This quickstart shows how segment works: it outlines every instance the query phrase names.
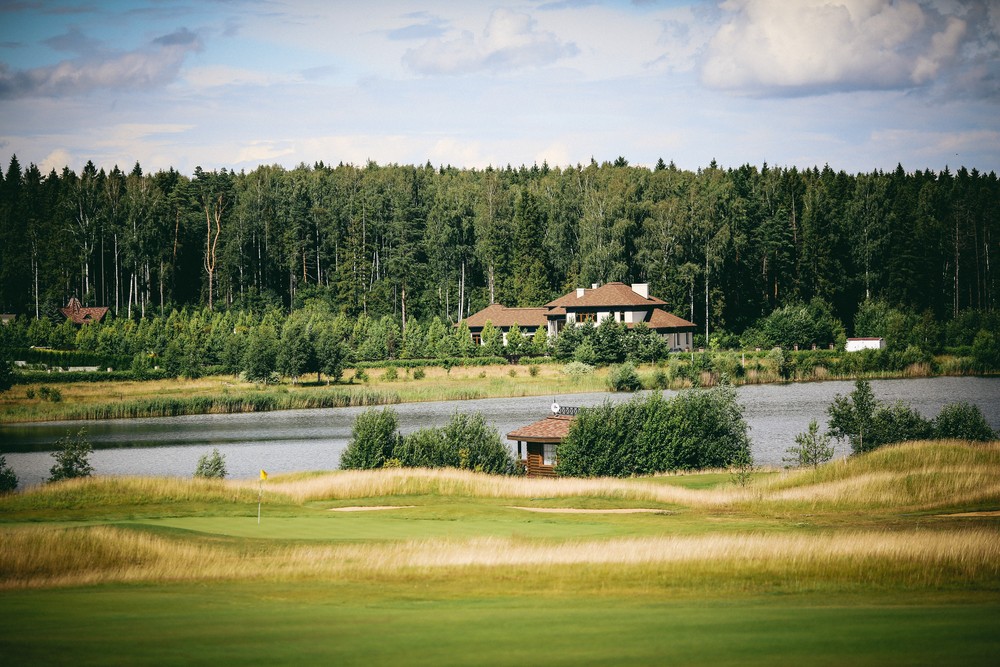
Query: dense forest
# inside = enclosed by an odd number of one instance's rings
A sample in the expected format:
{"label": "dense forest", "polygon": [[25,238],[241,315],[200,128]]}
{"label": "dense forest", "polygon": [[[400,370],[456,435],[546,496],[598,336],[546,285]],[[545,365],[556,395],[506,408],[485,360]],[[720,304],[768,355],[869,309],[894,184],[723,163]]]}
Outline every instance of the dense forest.
{"label": "dense forest", "polygon": [[79,174],[68,168],[44,174],[33,163],[23,168],[15,155],[0,182],[0,311],[61,321],[58,311],[74,295],[86,305],[108,305],[116,318],[137,319],[187,307],[212,311],[292,310],[315,298],[348,317],[395,318],[403,331],[410,318],[453,323],[494,301],[510,306],[538,306],[576,287],[612,281],[644,282],[679,315],[716,331],[740,334],[778,308],[823,301],[851,334],[858,309],[869,300],[943,322],[965,311],[995,312],[999,289],[995,254],[1000,232],[1000,187],[996,174],[957,170],[848,174],[827,168],[806,169],[745,166],[684,171],[661,161],[652,169],[630,166],[625,159],[565,168],[543,166],[476,169],[407,165],[262,166],[250,172],[196,170],[191,178],[172,170],[146,173],[137,162],[129,172],[87,164]]}

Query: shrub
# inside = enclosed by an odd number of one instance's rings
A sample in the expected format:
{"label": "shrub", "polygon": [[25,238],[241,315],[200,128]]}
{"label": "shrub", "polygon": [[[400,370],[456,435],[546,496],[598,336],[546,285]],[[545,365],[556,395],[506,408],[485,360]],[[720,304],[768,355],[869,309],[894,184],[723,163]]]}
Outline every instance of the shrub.
{"label": "shrub", "polygon": [[11,467],[7,463],[4,456],[0,454],[0,495],[10,493],[16,490],[19,480]]}
{"label": "shrub", "polygon": [[792,456],[783,459],[787,462],[799,466],[811,466],[815,469],[821,464],[830,460],[834,453],[834,449],[830,442],[830,435],[820,434],[818,424],[814,418],[809,424],[807,432],[801,433],[795,436],[796,446],[785,451]]}
{"label": "shrub", "polygon": [[455,413],[450,421],[443,429],[446,445],[451,449],[461,448],[467,450],[467,461],[459,462],[461,466],[472,470],[496,474],[512,474],[514,470],[514,459],[509,449],[502,441],[496,429],[489,426],[481,413],[469,414]]}
{"label": "shrub", "polygon": [[69,432],[55,443],[56,450],[50,455],[57,461],[50,470],[50,476],[47,482],[55,482],[67,479],[82,477],[88,477],[92,474],[93,469],[89,462],[89,457],[93,450],[91,444],[86,436],[86,428],[79,430],[74,437]]}
{"label": "shrub", "polygon": [[396,366],[389,366],[384,373],[382,377],[383,381],[396,381],[398,378],[398,372]]}
{"label": "shrub", "polygon": [[0,358],[0,392],[6,391],[13,386],[15,377],[14,375],[13,366],[9,360]]}
{"label": "shrub", "polygon": [[599,407],[582,409],[559,449],[558,472],[569,476],[627,476],[668,471],[728,467],[750,451],[746,424],[732,387],[720,387],[702,391],[685,391],[668,400],[658,393],[619,405],[606,403]]}
{"label": "shrub", "polygon": [[568,363],[563,367],[562,372],[566,375],[573,377],[594,374],[594,366],[577,361],[572,362]]}
{"label": "shrub", "polygon": [[499,433],[487,424],[481,413],[469,415],[456,412],[444,428],[424,428],[406,436],[398,436],[389,460],[397,460],[401,466],[438,468],[443,467],[456,467],[496,474],[514,474],[515,463],[509,449],[501,440]]}
{"label": "shrub", "polygon": [[756,469],[752,454],[748,448],[737,451],[730,463],[730,478],[732,483],[738,486],[743,487],[748,486]]}
{"label": "shrub", "polygon": [[990,441],[997,438],[997,434],[988,424],[979,407],[965,402],[959,402],[946,405],[933,423],[934,431],[934,437],[941,439],[959,439],[975,441]]}
{"label": "shrub", "polygon": [[219,452],[217,448],[213,448],[212,454],[203,454],[198,460],[194,476],[195,478],[224,479],[227,475],[227,471],[225,463],[225,457]]}
{"label": "shrub", "polygon": [[641,389],[642,385],[636,373],[634,366],[630,363],[626,363],[613,367],[608,377],[607,383],[610,390],[615,391],[620,391],[633,392]]}
{"label": "shrub", "polygon": [[854,453],[858,453],[874,449],[877,445],[868,442],[875,410],[879,406],[868,381],[858,380],[855,384],[855,390],[847,397],[836,395],[833,403],[827,409],[829,416],[829,434],[835,438],[848,440]]}
{"label": "shrub", "polygon": [[910,406],[900,402],[887,406],[880,406],[876,411],[873,417],[869,444],[872,449],[888,444],[907,441],[933,438],[933,424],[924,418]]}
{"label": "shrub", "polygon": [[416,367],[413,372],[413,378],[416,380],[420,380],[422,379],[427,375],[424,369],[420,367]]}
{"label": "shrub", "polygon": [[530,365],[528,368],[528,372],[531,377],[537,377],[539,373],[539,369],[537,365]]}
{"label": "shrub", "polygon": [[392,458],[399,461],[399,466],[412,467],[423,467],[432,468],[452,466],[457,466],[457,457],[450,457],[441,428],[423,428],[404,437],[399,438],[392,454]]}
{"label": "shrub", "polygon": [[659,368],[652,373],[651,384],[652,388],[661,390],[669,387],[670,380],[666,372]]}
{"label": "shrub", "polygon": [[367,410],[357,417],[353,426],[351,439],[341,456],[340,469],[371,469],[383,467],[385,461],[391,457],[399,439],[397,431],[398,419],[396,412],[391,408]]}

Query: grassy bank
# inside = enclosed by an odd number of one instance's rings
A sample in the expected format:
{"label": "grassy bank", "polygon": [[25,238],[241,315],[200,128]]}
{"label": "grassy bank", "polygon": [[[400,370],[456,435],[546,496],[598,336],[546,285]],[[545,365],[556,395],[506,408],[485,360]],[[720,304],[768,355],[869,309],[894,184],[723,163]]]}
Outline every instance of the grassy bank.
{"label": "grassy bank", "polygon": [[[367,379],[357,381],[349,370],[343,383],[329,385],[313,382],[266,385],[242,382],[229,375],[192,379],[165,379],[141,381],[94,381],[59,384],[55,389],[38,384],[18,385],[0,395],[0,423],[171,416],[197,414],[252,412],[308,408],[390,404],[402,402],[448,401],[490,398],[563,395],[607,390],[608,367],[579,375],[567,374],[565,365],[543,364],[471,367],[379,368],[364,369]],[[719,371],[695,371],[688,360],[663,366],[650,365],[639,367],[638,375],[645,388],[681,389],[696,386],[712,386],[721,380]],[[736,384],[760,384],[782,382],[779,372],[751,354],[745,360],[734,354],[729,360],[731,368],[726,377]],[[862,373],[856,376],[872,379],[927,377],[934,375],[930,365],[915,365],[897,372]],[[833,375],[820,365],[794,374],[795,381],[853,379],[855,375]],[[949,374],[963,373],[955,367]],[[951,368],[945,361],[938,368]]]}
{"label": "grassy bank", "polygon": [[[209,663],[292,664],[320,661],[342,664],[646,664],[655,663],[990,664],[1000,647],[994,624],[1000,609],[1000,444],[907,443],[809,471],[761,474],[747,487],[733,486],[724,473],[674,475],[635,479],[541,480],[496,477],[463,471],[403,470],[303,473],[272,477],[265,484],[261,521],[258,525],[256,482],[99,477],[39,487],[0,500],[0,646],[21,664],[105,664],[109,656],[125,664]],[[38,627],[61,628],[40,639]]]}

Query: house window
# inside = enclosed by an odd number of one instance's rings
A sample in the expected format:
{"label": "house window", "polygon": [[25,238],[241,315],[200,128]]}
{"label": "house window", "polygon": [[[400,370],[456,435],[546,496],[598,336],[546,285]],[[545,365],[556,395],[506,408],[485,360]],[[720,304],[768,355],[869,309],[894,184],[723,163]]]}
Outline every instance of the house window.
{"label": "house window", "polygon": [[554,443],[545,443],[543,446],[543,464],[547,466],[554,466],[556,463],[556,449],[557,445]]}
{"label": "house window", "polygon": [[481,345],[482,343],[481,339],[481,335],[478,333],[472,333],[472,339],[474,344],[477,345]]}
{"label": "house window", "polygon": [[625,322],[626,320],[626,316],[624,311],[620,311],[622,312],[619,312],[619,317],[618,321],[621,322]]}
{"label": "house window", "polygon": [[595,322],[596,318],[596,314],[593,312],[582,312],[576,314],[576,320],[578,324],[587,323],[591,323]]}

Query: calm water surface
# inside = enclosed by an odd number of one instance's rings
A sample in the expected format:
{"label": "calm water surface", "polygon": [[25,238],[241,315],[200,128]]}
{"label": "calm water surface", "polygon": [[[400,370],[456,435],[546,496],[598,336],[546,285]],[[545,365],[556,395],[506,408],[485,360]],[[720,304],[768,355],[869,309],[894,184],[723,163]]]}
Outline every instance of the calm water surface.
{"label": "calm water surface", "polygon": [[[335,408],[234,415],[203,415],[182,417],[50,423],[0,426],[0,449],[24,486],[42,483],[54,461],[50,455],[54,440],[84,425],[95,448],[91,461],[97,475],[191,476],[201,455],[216,447],[225,455],[230,478],[253,478],[261,467],[271,473],[334,469],[349,439],[353,420],[366,408]],[[786,450],[794,444],[794,435],[804,431],[812,418],[825,427],[826,410],[836,394],[851,393],[853,382],[827,382],[819,383],[749,386],[737,389],[749,425],[755,460],[758,464],[780,466]],[[454,412],[481,412],[502,435],[546,416],[553,400],[565,406],[593,407],[607,400],[618,403],[632,397],[627,394],[592,393],[567,395],[394,405],[404,434],[425,427],[444,426]],[[905,401],[927,418],[935,417],[945,404],[962,400],[979,405],[993,429],[1000,429],[1000,378],[935,378],[872,381],[875,396],[885,402]],[[837,444],[836,456],[849,454],[847,443]]]}

